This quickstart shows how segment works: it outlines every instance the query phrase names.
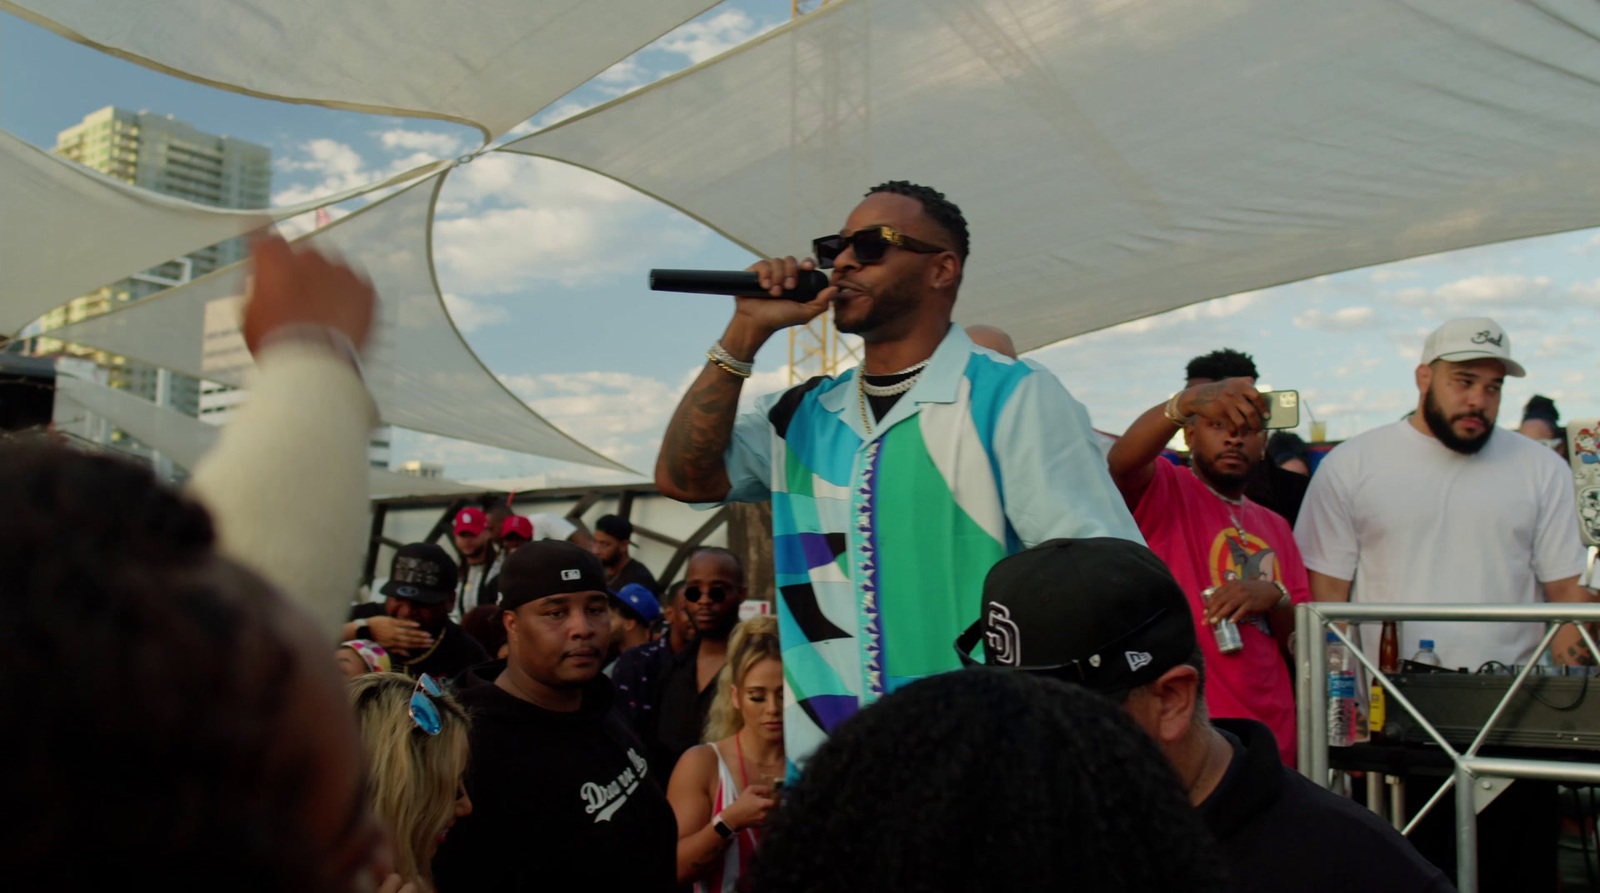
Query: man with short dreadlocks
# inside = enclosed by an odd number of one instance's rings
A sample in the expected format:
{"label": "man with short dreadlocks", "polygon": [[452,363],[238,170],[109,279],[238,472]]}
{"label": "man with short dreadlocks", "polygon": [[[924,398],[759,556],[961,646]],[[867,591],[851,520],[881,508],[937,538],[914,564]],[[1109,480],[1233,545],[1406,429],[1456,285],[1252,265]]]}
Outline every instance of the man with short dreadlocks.
{"label": "man with short dreadlocks", "polygon": [[[960,667],[952,639],[978,615],[981,585],[988,568],[1005,555],[1052,538],[1112,536],[1143,542],[1106,469],[1084,409],[1043,367],[977,347],[950,319],[968,254],[968,229],[960,210],[938,191],[902,180],[873,187],[838,232],[814,240],[815,260],[763,259],[750,268],[773,297],[794,286],[803,270],[832,269],[830,285],[808,303],[740,296],[732,320],[669,424],[656,467],[657,485],[672,498],[699,503],[772,501],[777,604],[786,678],[785,751],[792,769],[857,709],[916,679]],[[740,390],[758,350],[775,332],[808,322],[832,307],[837,330],[860,336],[866,346],[862,366],[760,398],[750,412],[737,413]]]}

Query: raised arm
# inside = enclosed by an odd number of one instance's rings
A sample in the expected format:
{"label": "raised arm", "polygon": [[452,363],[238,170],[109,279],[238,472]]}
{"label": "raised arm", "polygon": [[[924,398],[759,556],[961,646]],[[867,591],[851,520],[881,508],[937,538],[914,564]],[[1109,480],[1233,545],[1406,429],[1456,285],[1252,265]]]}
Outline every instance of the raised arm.
{"label": "raised arm", "polygon": [[[686,502],[719,502],[727,496],[731,486],[723,459],[731,439],[744,377],[709,360],[676,409],[665,434],[655,470],[655,482],[664,495]],[[749,363],[772,334],[789,326],[806,323],[826,310],[836,290],[830,286],[808,304],[762,297],[738,297],[734,317],[720,340],[722,347],[738,362]],[[811,259],[799,262],[789,257],[759,261],[748,269],[759,274],[762,285],[774,298],[796,285],[797,271],[814,269]]]}
{"label": "raised arm", "polygon": [[366,443],[377,414],[358,371],[355,354],[367,341],[375,306],[374,290],[356,272],[305,247],[292,247],[276,237],[260,239],[254,247],[255,275],[241,331],[259,366],[247,403],[222,431],[216,446],[195,469],[188,488],[213,512],[221,551],[253,569],[312,612],[330,637],[339,631],[358,581],[368,503]]}
{"label": "raised arm", "polygon": [[1249,378],[1235,378],[1194,386],[1178,393],[1175,400],[1154,406],[1143,413],[1114,444],[1107,456],[1110,475],[1130,508],[1137,506],[1153,476],[1152,464],[1165,446],[1180,429],[1180,420],[1205,418],[1241,427],[1259,428],[1266,405]]}

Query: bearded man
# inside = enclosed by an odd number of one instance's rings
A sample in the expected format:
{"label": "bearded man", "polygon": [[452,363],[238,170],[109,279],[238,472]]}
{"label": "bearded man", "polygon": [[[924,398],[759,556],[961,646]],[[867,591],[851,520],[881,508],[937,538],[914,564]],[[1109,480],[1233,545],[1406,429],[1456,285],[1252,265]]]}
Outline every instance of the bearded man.
{"label": "bearded man", "polygon": [[[1525,369],[1511,357],[1510,338],[1492,318],[1450,320],[1429,335],[1414,377],[1419,394],[1417,411],[1407,419],[1354,437],[1328,453],[1312,480],[1295,530],[1317,601],[1481,603],[1590,602],[1594,594],[1578,583],[1587,561],[1579,536],[1571,472],[1556,453],[1529,438],[1495,432],[1504,378],[1525,376]],[[1412,621],[1400,623],[1402,656],[1416,652],[1421,639],[1431,639],[1444,667],[1475,669],[1488,660],[1511,665],[1526,663],[1543,635],[1543,624]],[[1593,663],[1576,628],[1568,624],[1552,641],[1553,659],[1559,663]],[[1379,638],[1377,624],[1362,624],[1363,647],[1376,662]]]}
{"label": "bearded man", "polygon": [[[739,297],[732,320],[669,424],[655,471],[661,493],[686,502],[772,501],[777,602],[787,688],[783,729],[792,769],[859,707],[922,677],[960,668],[950,641],[977,616],[983,575],[1001,557],[1051,538],[1111,536],[1139,541],[1137,528],[1110,481],[1085,409],[1042,367],[980,348],[950,319],[968,257],[968,228],[960,209],[935,189],[894,180],[872,189],[838,231],[814,240],[816,260],[768,259],[752,267],[767,295]],[[820,377],[757,401],[753,411],[738,413],[740,390],[760,346],[785,327],[805,324],[831,308],[838,330],[862,337],[864,363],[837,376]],[[772,300],[816,267],[832,268],[831,285],[808,303]]]}
{"label": "bearded man", "polygon": [[[1254,386],[1254,365],[1249,366],[1250,376],[1214,380],[1194,374],[1199,358],[1190,364],[1190,386],[1142,414],[1108,452],[1109,470],[1151,549],[1162,559],[1186,593],[1210,679],[1204,693],[1209,716],[1225,719],[1255,720],[1269,728],[1285,766],[1296,765],[1297,743],[1292,678],[1283,655],[1294,630],[1293,605],[1311,599],[1307,578],[1290,526],[1282,516],[1244,495],[1253,473],[1263,463],[1267,437],[1262,426],[1266,403]],[[1184,469],[1161,457],[1162,448],[1181,429],[1190,451],[1190,466]],[[1242,353],[1218,351],[1211,358]]]}

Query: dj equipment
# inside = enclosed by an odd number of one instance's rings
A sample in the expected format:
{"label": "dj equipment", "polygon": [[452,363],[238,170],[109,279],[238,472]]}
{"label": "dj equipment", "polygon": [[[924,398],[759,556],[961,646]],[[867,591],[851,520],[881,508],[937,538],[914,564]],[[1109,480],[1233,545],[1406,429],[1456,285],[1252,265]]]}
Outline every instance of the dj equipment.
{"label": "dj equipment", "polygon": [[[1535,667],[1489,732],[1485,744],[1494,745],[1586,750],[1600,750],[1600,667]],[[1399,689],[1453,746],[1469,746],[1510,687],[1521,667],[1505,667],[1498,673],[1414,672],[1431,668],[1406,661],[1401,673],[1390,677]],[[1390,739],[1418,745],[1432,740],[1406,711],[1390,700],[1384,729]]]}

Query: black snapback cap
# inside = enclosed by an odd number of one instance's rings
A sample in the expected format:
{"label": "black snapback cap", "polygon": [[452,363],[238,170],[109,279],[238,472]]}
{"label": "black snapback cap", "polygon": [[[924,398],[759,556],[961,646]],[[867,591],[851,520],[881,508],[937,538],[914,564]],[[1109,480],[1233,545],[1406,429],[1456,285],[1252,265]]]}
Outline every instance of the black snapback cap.
{"label": "black snapback cap", "polygon": [[436,544],[423,542],[404,545],[397,551],[392,563],[389,580],[379,589],[384,596],[403,598],[422,604],[440,604],[454,596],[457,582],[457,565],[446,550]]}
{"label": "black snapback cap", "polygon": [[1051,676],[1116,697],[1155,679],[1193,654],[1197,645],[1195,625],[1186,596],[1164,563],[1145,545],[1117,538],[1055,539],[1001,560],[989,571],[982,589],[982,615],[955,643],[963,664],[980,663],[970,653],[981,640],[984,646],[983,663]]}
{"label": "black snapback cap", "polygon": [[553,540],[536,540],[520,547],[505,559],[499,576],[500,606],[506,610],[513,610],[528,602],[558,594],[593,591],[609,593],[604,572],[597,558],[587,550],[569,542]]}

